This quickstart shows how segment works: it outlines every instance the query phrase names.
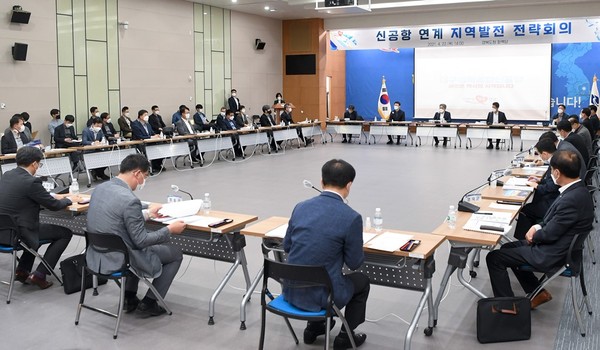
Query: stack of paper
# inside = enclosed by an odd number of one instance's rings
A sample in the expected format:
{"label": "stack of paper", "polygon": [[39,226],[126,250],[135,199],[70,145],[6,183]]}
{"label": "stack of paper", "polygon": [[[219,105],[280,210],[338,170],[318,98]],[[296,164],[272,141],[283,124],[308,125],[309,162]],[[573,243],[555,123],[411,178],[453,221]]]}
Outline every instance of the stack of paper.
{"label": "stack of paper", "polygon": [[368,248],[382,251],[393,252],[397,250],[409,241],[414,236],[410,235],[388,232],[384,232],[376,237],[369,240],[364,246]]}
{"label": "stack of paper", "polygon": [[202,200],[191,200],[189,201],[185,201],[169,203],[163,205],[159,212],[161,215],[166,216],[173,218],[179,218],[188,216],[195,215],[199,212],[202,206],[203,202]]}
{"label": "stack of paper", "polygon": [[370,241],[372,239],[377,235],[376,233],[364,232],[363,233],[363,245]]}
{"label": "stack of paper", "polygon": [[512,177],[504,183],[505,187],[508,186],[527,186],[528,180],[527,178],[522,178]]}
{"label": "stack of paper", "polygon": [[535,189],[534,188],[529,186],[513,185],[506,185],[506,183],[503,187],[503,188],[505,191],[510,190],[514,190],[526,192],[531,192]]}
{"label": "stack of paper", "polygon": [[270,231],[265,234],[265,237],[279,238],[283,239],[285,236],[287,231],[288,225],[289,224],[285,224],[280,226]]}
{"label": "stack of paper", "polygon": [[[504,212],[491,212],[472,213],[471,217],[463,227],[464,230],[481,232],[497,234],[505,234],[509,232],[511,228],[510,224],[513,214]],[[499,231],[483,228],[481,226],[495,227],[501,230]]]}

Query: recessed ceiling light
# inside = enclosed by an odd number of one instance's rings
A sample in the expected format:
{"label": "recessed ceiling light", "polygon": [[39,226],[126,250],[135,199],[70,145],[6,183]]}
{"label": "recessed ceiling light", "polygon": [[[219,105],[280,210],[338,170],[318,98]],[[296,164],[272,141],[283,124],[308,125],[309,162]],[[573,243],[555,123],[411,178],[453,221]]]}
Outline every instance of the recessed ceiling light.
{"label": "recessed ceiling light", "polygon": [[237,0],[231,0],[232,3],[237,3]]}
{"label": "recessed ceiling light", "polygon": [[202,14],[206,15],[209,13],[205,12]]}
{"label": "recessed ceiling light", "polygon": [[265,6],[264,9],[268,11],[269,9],[270,11],[270,7],[269,6]]}
{"label": "recessed ceiling light", "polygon": [[273,8],[273,9],[268,10],[271,12],[275,12],[277,10]]}

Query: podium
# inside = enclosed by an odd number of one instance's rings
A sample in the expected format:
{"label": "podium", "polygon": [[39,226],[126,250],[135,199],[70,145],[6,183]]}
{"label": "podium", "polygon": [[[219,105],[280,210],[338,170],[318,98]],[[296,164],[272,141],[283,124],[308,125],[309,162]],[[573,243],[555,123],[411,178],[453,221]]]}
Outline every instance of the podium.
{"label": "podium", "polygon": [[[276,122],[278,125],[281,121],[280,115],[281,115],[284,110],[285,103],[278,103],[278,104],[274,104],[270,107],[276,112]],[[291,103],[286,103],[293,109],[296,107]]]}

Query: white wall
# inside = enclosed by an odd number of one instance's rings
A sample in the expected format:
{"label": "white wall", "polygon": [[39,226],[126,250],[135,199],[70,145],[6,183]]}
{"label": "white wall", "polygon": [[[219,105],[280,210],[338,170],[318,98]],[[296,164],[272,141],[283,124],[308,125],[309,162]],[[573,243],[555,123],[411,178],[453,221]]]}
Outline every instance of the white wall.
{"label": "white wall", "polygon": [[[29,112],[34,131],[39,130],[43,141],[49,143],[47,125],[50,120],[49,110],[58,107],[58,79],[56,33],[56,13],[54,1],[22,0],[17,2],[4,2],[0,9],[0,103],[6,104],[6,109],[0,109],[0,133],[8,127],[9,119],[13,114],[25,111]],[[29,24],[10,24],[10,18],[12,11],[12,5],[19,3],[23,9],[32,13]],[[13,61],[11,49],[15,42],[28,43],[27,61]]]}
{"label": "white wall", "polygon": [[[281,20],[274,19],[232,11],[231,15],[232,29],[232,88],[237,89],[238,95],[242,104],[246,106],[248,115],[262,114],[262,105],[266,104],[271,105],[277,92],[282,92],[282,83],[283,79],[282,72],[282,24]],[[266,43],[264,50],[255,50],[254,44],[257,37]]]}

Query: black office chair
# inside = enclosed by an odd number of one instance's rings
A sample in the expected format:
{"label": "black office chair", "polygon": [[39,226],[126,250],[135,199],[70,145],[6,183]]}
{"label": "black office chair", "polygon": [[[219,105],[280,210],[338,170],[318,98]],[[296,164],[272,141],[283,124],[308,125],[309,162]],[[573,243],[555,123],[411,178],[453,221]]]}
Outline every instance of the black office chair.
{"label": "black office chair", "polygon": [[[531,300],[544,289],[547,284],[554,279],[560,276],[571,278],[571,299],[581,336],[585,337],[586,334],[581,317],[581,312],[585,303],[589,315],[592,315],[592,311],[588,296],[584,278],[583,259],[584,243],[585,243],[589,233],[581,233],[575,235],[570,245],[564,265],[559,268],[549,272],[545,271],[538,271],[530,265],[521,266],[517,269],[524,271],[539,272],[545,273],[540,279],[540,286],[535,290],[527,295]],[[582,293],[582,301],[580,305],[577,300],[576,281],[578,276]]]}
{"label": "black office chair", "polygon": [[[90,268],[85,263],[82,269],[82,284],[80,298],[75,321],[75,325],[78,325],[82,308],[84,308],[110,316],[117,319],[113,335],[113,339],[117,338],[119,328],[122,317],[125,298],[125,285],[127,277],[134,275],[144,282],[157,298],[157,302],[166,310],[168,315],[173,314],[160,295],[149,281],[144,277],[139,275],[130,265],[128,249],[123,240],[120,236],[113,234],[104,234],[85,232],[87,252],[91,249],[103,253],[117,253],[122,255],[123,261],[121,267],[109,274],[103,274]],[[99,308],[84,304],[86,289],[85,282],[86,270],[93,275],[112,280],[120,287],[120,294],[118,310],[116,314]]]}
{"label": "black office chair", "polygon": [[[299,343],[298,339],[288,319],[289,318],[310,321],[326,321],[326,330],[330,330],[331,324],[332,311],[340,318],[348,334],[352,334],[346,320],[339,309],[334,303],[333,289],[330,278],[326,269],[322,266],[316,266],[296,265],[278,262],[264,258],[263,287],[261,293],[261,304],[262,308],[261,323],[261,333],[260,337],[259,350],[263,350],[264,344],[266,321],[266,310],[283,317],[297,345]],[[316,312],[306,311],[298,308],[289,303],[284,299],[283,294],[275,298],[268,289],[268,279],[273,279],[283,285],[294,288],[301,288],[324,287],[328,295],[327,300],[328,307]],[[330,336],[329,331],[327,331],[324,348],[329,350]],[[356,348],[353,337],[349,337],[354,350]],[[265,295],[269,298],[269,302],[265,299]]]}
{"label": "black office chair", "polygon": [[[21,240],[21,234],[17,224],[12,216],[7,214],[0,214],[0,253],[12,254],[11,264],[12,262],[10,281],[6,284],[9,284],[9,291],[7,297],[6,303],[10,304],[12,294],[14,287],[17,263],[18,258],[17,253],[24,250],[32,254],[37,257],[59,282],[62,286],[62,281],[41,255]],[[49,244],[52,241],[40,240],[39,245]]]}

